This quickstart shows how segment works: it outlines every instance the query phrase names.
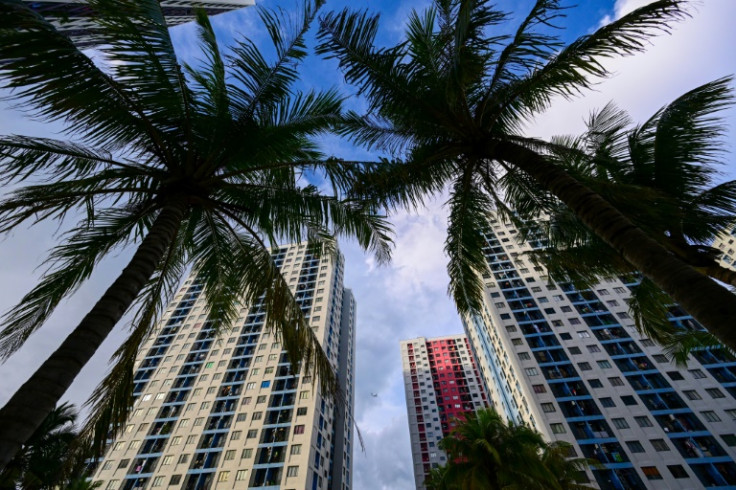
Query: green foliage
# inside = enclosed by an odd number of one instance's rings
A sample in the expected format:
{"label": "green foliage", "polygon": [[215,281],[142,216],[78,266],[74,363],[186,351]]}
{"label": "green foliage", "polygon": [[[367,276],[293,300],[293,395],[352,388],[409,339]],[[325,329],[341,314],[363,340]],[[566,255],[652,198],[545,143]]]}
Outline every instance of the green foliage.
{"label": "green foliage", "polygon": [[[635,224],[684,261],[708,274],[725,272],[717,262],[719,252],[709,247],[712,240],[725,229],[732,226],[736,212],[736,181],[715,184],[720,175],[718,166],[723,163],[723,121],[717,114],[732,105],[731,77],[707,83],[688,92],[658,111],[643,124],[632,127],[630,117],[610,103],[589,117],[587,131],[578,138],[558,138],[559,150],[554,151],[558,164],[612,203]],[[623,256],[590,232],[568,208],[550,196],[539,199],[544,190],[514,184],[511,191],[521,215],[526,218],[545,215],[544,232],[549,241],[549,249],[531,254],[534,261],[545,266],[553,279],[571,281],[580,289],[592,287],[602,278],[612,278],[636,272]],[[645,277],[633,290],[629,305],[639,330],[666,347],[677,363],[685,363],[689,350],[718,343],[714,337],[701,331],[676,329],[668,320],[668,306],[674,301]]]}
{"label": "green foliage", "polygon": [[[90,0],[103,57],[97,66],[46,20],[18,0],[0,0],[0,60],[3,88],[13,90],[14,101],[29,114],[42,120],[64,120],[70,140],[10,135],[0,137],[0,183],[9,190],[0,203],[0,232],[10,232],[22,224],[53,220],[79,219],[51,252],[42,281],[5,315],[0,340],[0,358],[11,356],[49,317],[61,301],[79,288],[109,253],[140,243],[167,205],[184,208],[184,216],[154,275],[138,294],[130,336],[114,355],[111,371],[92,396],[90,421],[81,434],[100,451],[110,428],[117,432],[130,410],[134,360],[141,342],[155,330],[160,313],[172,298],[183,275],[191,264],[205,282],[204,293],[211,307],[210,321],[225,330],[236,317],[236,302],[244,296],[248,305],[263,300],[268,328],[280,338],[294,365],[314,374],[325,394],[340,396],[338,384],[328,360],[269,253],[281,242],[304,242],[326,253],[334,253],[336,236],[353,237],[382,263],[390,259],[391,231],[376,202],[345,196],[358,166],[321,154],[315,139],[351,117],[342,112],[341,98],[335,90],[301,91],[296,88],[299,64],[306,56],[305,36],[322,2],[306,2],[294,13],[258,9],[276,55],[269,60],[251,40],[242,37],[231,50],[221,50],[206,14],[196,13],[200,56],[194,65],[179,62],[158,0]],[[305,181],[305,173],[324,176],[333,193],[327,195]]]}
{"label": "green foliage", "polygon": [[24,445],[22,449],[0,474],[0,488],[21,488],[29,490],[50,490],[61,487],[66,488],[71,481],[82,481],[86,479],[81,473],[84,467],[83,462],[70,459],[69,450],[73,444],[76,437],[75,425],[77,414],[73,405],[64,403],[51,412],[32,436]]}
{"label": "green foliage", "polygon": [[[511,214],[503,200],[513,209],[539,184],[517,168],[518,159],[501,157],[498,150],[504,144],[519,156],[530,149],[547,156],[560,145],[524,137],[519,130],[533,117],[548,108],[554,96],[573,96],[592,86],[595,78],[610,74],[602,63],[606,58],[643,51],[651,35],[668,30],[667,22],[686,16],[681,1],[665,0],[651,3],[566,46],[556,29],[565,11],[556,0],[538,0],[513,35],[497,33],[508,21],[507,15],[483,0],[438,0],[422,12],[414,11],[408,17],[405,39],[394,46],[380,47],[375,43],[380,17],[347,9],[321,16],[318,52],[337,60],[347,82],[356,85],[369,102],[366,115],[351,114],[338,126],[340,133],[369,148],[388,152],[392,157],[360,173],[352,193],[379,202],[389,209],[420,206],[425,198],[450,188],[449,210],[450,220],[445,249],[449,257],[450,292],[461,312],[477,311],[482,300],[482,275],[488,268],[482,259],[480,231],[487,225],[487,212],[493,208]],[[526,190],[517,202],[513,193],[522,185]],[[548,200],[546,191],[541,193],[539,200]]]}
{"label": "green foliage", "polygon": [[432,490],[559,489],[580,490],[593,488],[580,483],[582,474],[590,462],[586,460],[569,458],[569,445],[561,442],[546,443],[540,433],[525,425],[517,425],[505,421],[491,408],[472,413],[466,414],[464,420],[459,420],[449,436],[443,438],[439,445],[447,454],[449,463],[431,471],[425,485]]}

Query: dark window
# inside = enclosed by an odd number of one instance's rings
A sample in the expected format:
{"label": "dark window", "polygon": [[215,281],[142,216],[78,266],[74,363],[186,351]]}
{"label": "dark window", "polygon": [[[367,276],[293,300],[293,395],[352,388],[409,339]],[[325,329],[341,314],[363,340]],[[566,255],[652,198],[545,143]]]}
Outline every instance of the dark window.
{"label": "dark window", "polygon": [[632,396],[622,396],[621,398],[624,404],[624,405],[628,406],[637,405],[637,403],[636,399]]}
{"label": "dark window", "polygon": [[608,397],[602,397],[604,398],[600,398],[601,405],[604,407],[613,407],[616,405],[615,404],[612,398]]}
{"label": "dark window", "polygon": [[588,381],[591,387],[594,388],[600,388],[603,386],[600,380],[598,379],[592,379]]}
{"label": "dark window", "polygon": [[609,381],[612,386],[622,386],[625,384],[624,383],[620,377],[612,377],[608,378]]}
{"label": "dark window", "polygon": [[572,335],[568,333],[561,333],[560,336],[561,339],[564,340],[569,340],[573,337],[570,336]]}
{"label": "dark window", "polygon": [[642,471],[649,480],[659,480],[663,478],[659,472],[656,466],[649,466],[645,467],[641,467]]}
{"label": "dark window", "polygon": [[674,478],[679,479],[685,478],[689,478],[689,476],[686,470],[680,465],[668,465],[667,467],[671,473]]}
{"label": "dark window", "polygon": [[546,388],[545,385],[541,384],[536,384],[538,385],[533,385],[533,389],[535,393],[544,393],[546,392]]}
{"label": "dark window", "polygon": [[680,372],[676,371],[671,371],[666,373],[668,374],[668,375],[671,379],[676,381],[683,380],[684,378]]}
{"label": "dark window", "polygon": [[640,427],[652,427],[653,425],[650,419],[646,416],[636,416],[635,419],[637,423]]}
{"label": "dark window", "polygon": [[581,354],[581,349],[577,347],[570,347],[569,350],[570,354],[574,355],[578,355]]}
{"label": "dark window", "polygon": [[583,371],[591,370],[592,369],[590,364],[586,362],[580,362],[582,363],[578,363],[579,368]]}
{"label": "dark window", "polygon": [[626,441],[626,444],[631,452],[634,453],[641,453],[645,451],[643,445],[638,441]]}

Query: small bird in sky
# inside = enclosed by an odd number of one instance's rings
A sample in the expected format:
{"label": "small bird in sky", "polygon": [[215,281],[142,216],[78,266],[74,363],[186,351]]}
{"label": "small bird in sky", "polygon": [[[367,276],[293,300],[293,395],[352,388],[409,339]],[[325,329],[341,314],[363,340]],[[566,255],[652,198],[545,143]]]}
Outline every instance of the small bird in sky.
{"label": "small bird in sky", "polygon": [[371,396],[375,398],[379,396],[378,395],[377,393],[373,393],[372,391]]}

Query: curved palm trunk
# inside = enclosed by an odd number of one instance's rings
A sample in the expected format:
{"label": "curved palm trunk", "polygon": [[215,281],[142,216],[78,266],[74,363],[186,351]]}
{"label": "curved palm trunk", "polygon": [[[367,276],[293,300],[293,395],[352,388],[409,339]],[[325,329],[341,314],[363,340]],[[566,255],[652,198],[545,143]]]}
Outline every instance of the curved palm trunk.
{"label": "curved palm trunk", "polygon": [[616,250],[630,263],[667,293],[724,344],[736,350],[736,296],[705,275],[700,273],[674,256],[630,221],[613,206],[593,191],[579,182],[562,169],[531,150],[512,143],[500,143],[492,149],[492,157],[505,161],[525,172],[564,203],[597,235]]}
{"label": "curved palm trunk", "polygon": [[62,344],[20,388],[0,411],[0,469],[8,463],[54,408],[79,373],[133,302],[152,275],[177,233],[186,209],[185,202],[177,202],[164,207],[129,263],[115,281]]}

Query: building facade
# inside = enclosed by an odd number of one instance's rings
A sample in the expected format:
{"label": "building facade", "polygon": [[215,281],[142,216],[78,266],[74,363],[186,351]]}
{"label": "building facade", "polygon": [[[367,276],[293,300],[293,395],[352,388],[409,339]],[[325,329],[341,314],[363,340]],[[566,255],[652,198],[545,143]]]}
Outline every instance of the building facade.
{"label": "building facade", "polygon": [[322,397],[317,384],[308,373],[292,373],[287,356],[274,334],[263,330],[265,314],[259,304],[242,308],[237,321],[217,337],[202,293],[202,285],[194,275],[185,281],[163,318],[160,326],[141,349],[135,372],[135,406],[124,430],[109,446],[92,479],[101,482],[101,489],[180,488],[190,490],[223,489],[345,490],[351,488],[354,381],[355,302],[352,293],[343,287],[343,255],[312,255],[304,243],[278,248],[274,256],[338,375],[345,395],[343,404]]}
{"label": "building facade", "polygon": [[455,419],[470,411],[478,410],[487,406],[487,397],[466,336],[462,334],[428,339],[422,338],[401,341],[400,345],[409,422],[415,483],[417,489],[425,489],[424,482],[432,467],[445,464],[447,460],[445,453],[437,447],[438,442],[449,433],[455,424]]}
{"label": "building facade", "polygon": [[733,270],[736,269],[736,227],[732,227],[722,232],[714,241],[715,242],[711,246],[721,252],[718,259],[720,265]]}
{"label": "building facade", "polygon": [[[70,37],[79,47],[89,47],[97,44],[95,33],[96,26],[91,19],[95,14],[85,0],[52,0],[40,1],[24,0],[26,4],[52,21],[59,31]],[[161,5],[169,26],[173,26],[194,20],[194,8],[203,8],[210,15],[215,15],[255,4],[254,0],[197,0],[193,1],[179,0],[161,0]]]}
{"label": "building facade", "polygon": [[[485,311],[479,315],[462,318],[492,404],[510,419],[532,425],[549,439],[571,442],[578,456],[595,459],[602,464],[588,475],[592,482],[605,489],[635,489],[654,488],[685,489],[736,486],[736,359],[719,347],[695,352],[686,367],[678,367],[652,340],[637,333],[626,303],[636,279],[607,280],[590,290],[577,290],[571,283],[550,283],[543,268],[531,262],[525,253],[546,246],[542,238],[522,242],[515,226],[496,220],[486,234],[485,254],[492,273],[485,281]],[[670,321],[682,328],[703,328],[677,306],[670,308]]]}

